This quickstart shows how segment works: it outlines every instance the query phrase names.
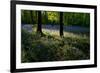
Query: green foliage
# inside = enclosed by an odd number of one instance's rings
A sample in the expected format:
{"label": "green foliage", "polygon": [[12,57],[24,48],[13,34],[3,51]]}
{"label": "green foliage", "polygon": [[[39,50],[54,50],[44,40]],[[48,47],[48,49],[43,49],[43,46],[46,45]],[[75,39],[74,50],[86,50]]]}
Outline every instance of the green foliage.
{"label": "green foliage", "polygon": [[57,12],[46,12],[48,17],[49,24],[59,24],[59,13]]}
{"label": "green foliage", "polygon": [[[37,18],[38,20],[37,15],[37,11],[25,10],[21,10],[21,23],[24,24],[37,24]],[[31,14],[31,12],[32,12],[32,13]],[[32,19],[32,17],[33,17],[33,18]]]}
{"label": "green foliage", "polygon": [[[90,52],[89,54],[90,49],[89,49],[90,47],[90,43],[88,42],[90,42],[88,37],[88,35],[86,39],[85,37],[79,35],[79,37],[68,36],[67,38],[67,36],[62,38],[56,35],[52,35],[49,33],[45,33],[45,36],[41,37],[40,34],[33,32],[34,33],[30,33],[24,30],[22,30],[22,36],[21,34],[22,39],[21,42],[22,40],[21,45],[22,45],[21,48],[22,48],[21,51],[21,61],[24,62],[35,62],[50,61],[56,61],[71,60],[82,60],[89,59],[90,57]],[[74,35],[76,35],[75,33]]]}
{"label": "green foliage", "polygon": [[88,13],[79,13],[69,12],[65,12],[64,15],[63,20],[64,18],[63,24],[64,22],[64,25],[77,26],[89,27],[90,25],[90,14]]}
{"label": "green foliage", "polygon": [[[63,12],[63,24],[69,26],[76,26],[89,27],[90,25],[90,14],[89,13],[85,13],[71,12]],[[42,18],[41,16],[42,22],[42,24],[53,24],[51,25],[58,24],[59,25],[60,20],[59,22],[60,17],[59,19],[60,15],[59,17],[59,12],[49,11],[41,11],[42,13]],[[37,24],[38,18],[37,19],[38,14],[37,16],[37,11],[25,10],[21,10],[21,18],[22,24]]]}

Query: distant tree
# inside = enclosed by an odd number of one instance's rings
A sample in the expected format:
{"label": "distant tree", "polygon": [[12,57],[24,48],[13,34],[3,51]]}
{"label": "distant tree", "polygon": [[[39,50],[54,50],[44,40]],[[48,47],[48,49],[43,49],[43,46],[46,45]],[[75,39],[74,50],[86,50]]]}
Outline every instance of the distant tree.
{"label": "distant tree", "polygon": [[48,24],[48,16],[46,11],[42,11],[42,24]]}
{"label": "distant tree", "polygon": [[22,12],[23,16],[22,17],[23,23],[21,24],[25,23],[23,24],[27,24],[28,20],[27,19],[27,11],[26,10],[22,10],[23,14]]}
{"label": "distant tree", "polygon": [[31,23],[34,24],[33,15],[33,11],[30,11]]}

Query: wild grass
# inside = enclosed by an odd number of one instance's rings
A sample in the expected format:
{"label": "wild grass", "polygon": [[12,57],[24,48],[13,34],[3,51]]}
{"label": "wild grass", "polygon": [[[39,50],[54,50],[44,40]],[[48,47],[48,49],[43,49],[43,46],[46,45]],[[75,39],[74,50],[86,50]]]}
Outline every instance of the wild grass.
{"label": "wild grass", "polygon": [[43,29],[43,34],[44,32],[45,36],[41,36],[41,35],[33,31],[34,32],[30,33],[24,30],[22,30],[21,39],[22,37],[21,44],[21,62],[25,62],[23,63],[30,62],[38,62],[53,61],[60,61],[75,60],[85,60],[90,58],[90,41],[89,36],[88,36],[84,34],[81,34],[77,33],[79,34],[68,32],[64,32],[64,37],[61,38],[59,35],[59,31],[52,32],[50,33],[46,31],[48,30]]}

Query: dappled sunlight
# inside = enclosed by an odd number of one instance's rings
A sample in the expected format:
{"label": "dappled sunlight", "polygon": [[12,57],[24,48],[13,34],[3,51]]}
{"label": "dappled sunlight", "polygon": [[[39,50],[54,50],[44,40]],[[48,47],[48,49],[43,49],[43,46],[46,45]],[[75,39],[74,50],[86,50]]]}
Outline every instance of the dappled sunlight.
{"label": "dappled sunlight", "polygon": [[85,38],[83,37],[82,39],[82,36],[76,34],[76,35],[72,33],[68,32],[65,32],[63,33],[67,35],[62,38],[59,36],[59,32],[58,31],[54,31],[47,33],[47,30],[43,29],[43,33],[46,35],[41,37],[39,34],[35,33],[37,32],[28,33],[28,32],[23,30],[22,33],[22,53],[21,58],[22,56],[21,60],[22,59],[21,61],[25,63],[26,62],[35,62],[50,61],[57,61],[72,60],[83,60],[88,59],[90,58],[89,51],[90,45],[89,38]]}
{"label": "dappled sunlight", "polygon": [[88,13],[70,12],[63,12],[49,11],[45,11],[27,10],[21,10],[21,62],[25,63],[30,62],[37,62],[54,61],[60,61],[77,60],[85,60],[90,59],[90,14]]}
{"label": "dappled sunlight", "polygon": [[[83,34],[79,34],[71,32],[62,32],[64,33],[64,37],[71,37],[84,38],[88,38],[90,37],[85,34],[81,35]],[[59,36],[60,38],[59,34],[59,30],[54,30],[44,29],[45,28],[42,29],[44,33],[52,35]]]}

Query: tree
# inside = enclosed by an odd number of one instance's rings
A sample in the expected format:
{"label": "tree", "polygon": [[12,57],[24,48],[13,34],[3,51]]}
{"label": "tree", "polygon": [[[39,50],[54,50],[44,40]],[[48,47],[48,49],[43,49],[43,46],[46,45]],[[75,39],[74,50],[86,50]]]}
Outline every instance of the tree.
{"label": "tree", "polygon": [[33,16],[33,12],[31,11],[30,10],[31,22],[33,25],[34,23]]}
{"label": "tree", "polygon": [[38,19],[37,30],[38,33],[42,34],[42,30],[41,26],[42,28],[41,21],[41,11],[37,11],[38,13]]}
{"label": "tree", "polygon": [[63,34],[63,12],[60,12],[60,35],[62,38]]}

